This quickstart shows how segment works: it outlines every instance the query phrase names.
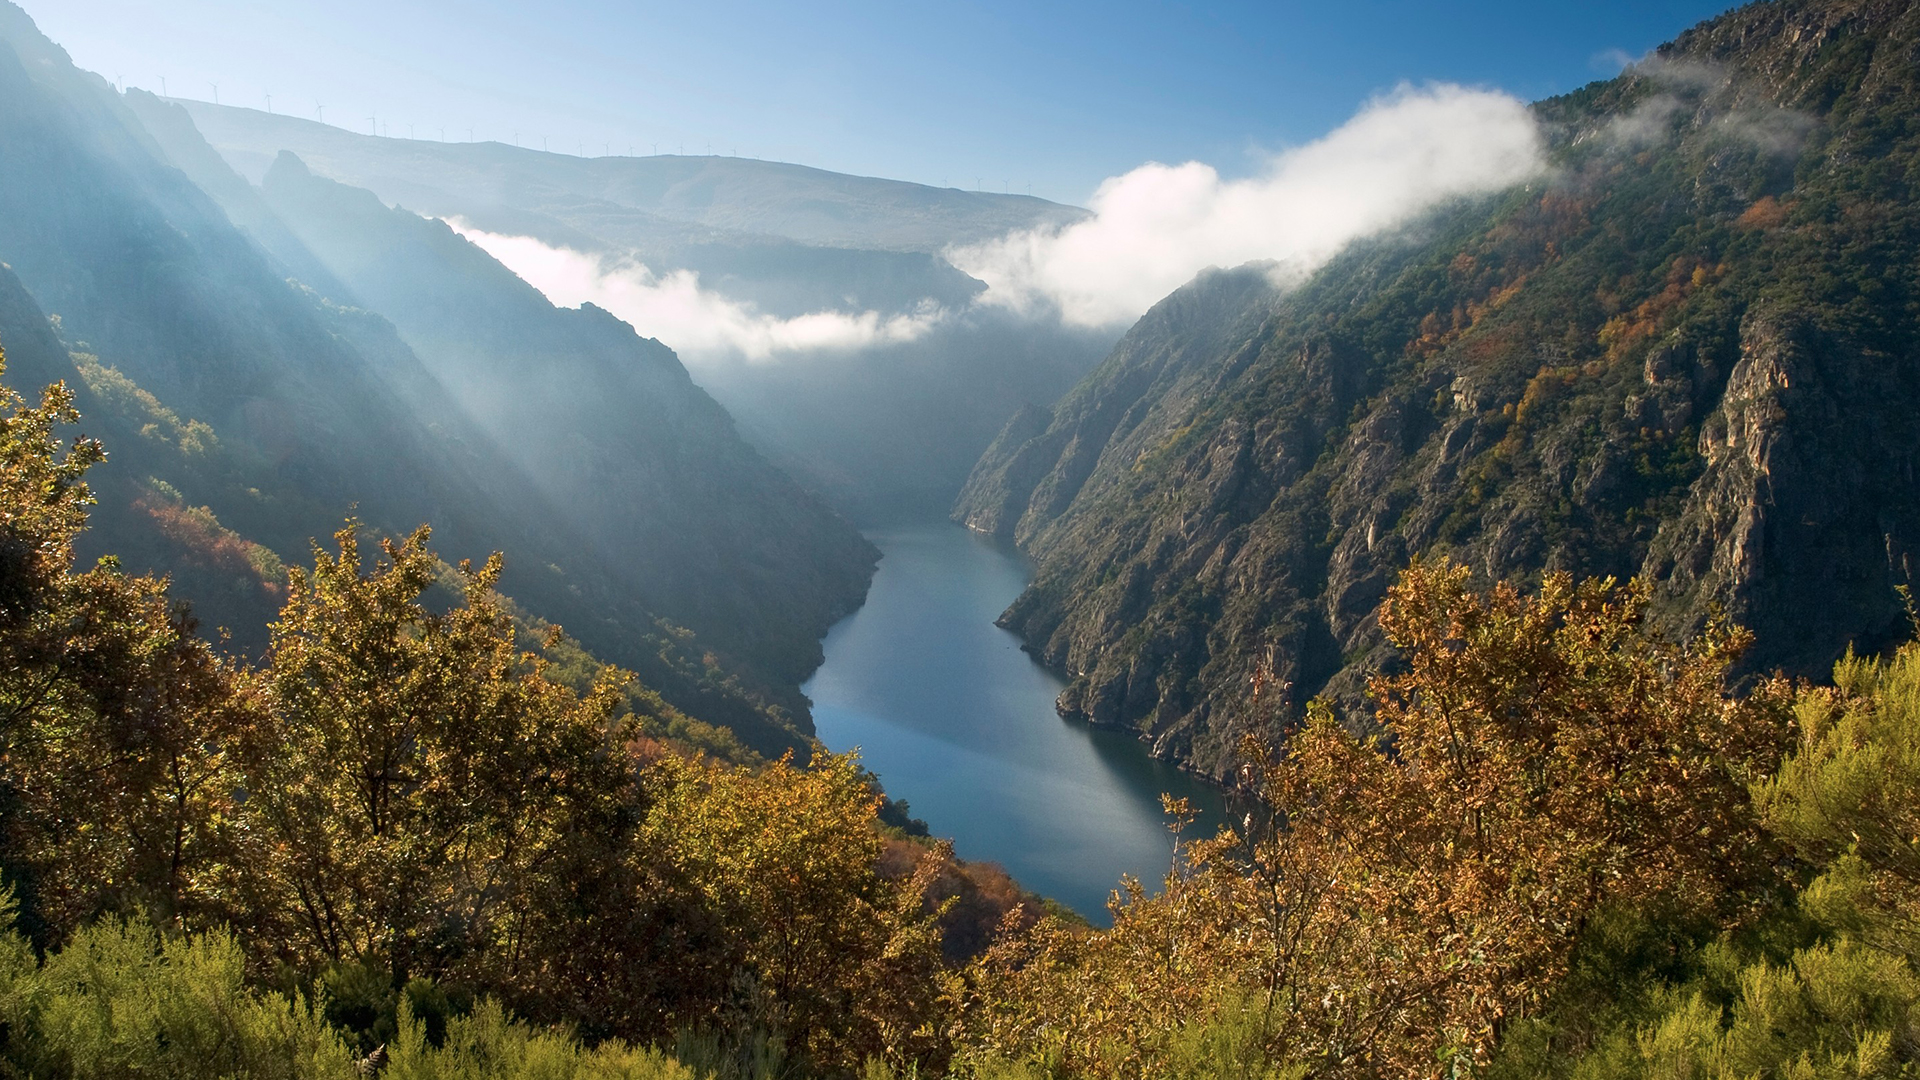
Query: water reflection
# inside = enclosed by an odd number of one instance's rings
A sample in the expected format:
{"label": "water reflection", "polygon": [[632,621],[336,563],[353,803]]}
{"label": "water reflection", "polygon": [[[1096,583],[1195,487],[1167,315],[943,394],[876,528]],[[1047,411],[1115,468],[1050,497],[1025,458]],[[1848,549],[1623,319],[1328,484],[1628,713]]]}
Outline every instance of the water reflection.
{"label": "water reflection", "polygon": [[1198,827],[1208,832],[1223,819],[1221,793],[1149,757],[1132,737],[1062,721],[1052,709],[1061,684],[1022,653],[1016,638],[992,623],[1025,585],[1030,571],[1018,554],[947,522],[882,531],[870,536],[884,554],[865,607],[836,626],[825,640],[825,663],[806,687],[822,741],[838,751],[860,746],[867,766],[938,835],[952,837],[962,858],[1000,862],[1025,886],[1104,923],[1104,902],[1124,872],[1155,883],[1169,865],[1170,841],[1158,800],[1162,791],[1190,798],[1204,813]]}

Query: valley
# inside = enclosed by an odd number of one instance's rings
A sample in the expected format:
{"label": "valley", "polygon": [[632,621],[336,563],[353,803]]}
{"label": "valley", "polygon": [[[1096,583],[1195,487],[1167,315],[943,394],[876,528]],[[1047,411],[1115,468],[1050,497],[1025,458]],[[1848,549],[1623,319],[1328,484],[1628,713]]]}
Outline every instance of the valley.
{"label": "valley", "polygon": [[[1587,62],[1523,75],[1586,11],[1459,16],[1496,43],[1419,82],[1383,27],[1328,9],[1372,83],[1339,125],[1256,145],[1255,81],[1292,77],[1270,57],[1123,43],[1138,22],[1198,33],[1193,11],[1113,11],[1106,27],[952,55],[984,8],[840,71],[812,55],[729,69],[755,89],[673,86],[652,32],[713,14],[559,4],[554,26],[621,45],[566,47],[476,19],[407,60],[444,73],[493,48],[480,98],[553,119],[555,96],[616,76],[655,107],[779,117],[848,155],[850,112],[819,128],[780,110],[885,67],[888,147],[924,144],[939,81],[1003,53],[1076,62],[1034,106],[934,120],[1066,159],[1124,129],[1159,133],[1091,173],[1084,204],[845,173],[731,154],[593,153],[586,139],[399,138],[274,112],[134,85],[85,69],[18,4],[0,0],[0,1076],[501,1080],[1601,1080],[1909,1077],[1920,1069],[1920,486],[1920,5],[1908,0],[1759,0],[1685,28],[1609,13],[1664,42],[1639,55],[1582,36]],[[832,24],[882,35],[887,19],[758,10],[720,38]],[[1217,14],[1233,42],[1280,50],[1294,28],[1243,10]],[[320,30],[271,47],[399,74]],[[1201,118],[1231,98],[1235,128],[1194,143]],[[1140,83],[1167,104],[1123,108]]]}

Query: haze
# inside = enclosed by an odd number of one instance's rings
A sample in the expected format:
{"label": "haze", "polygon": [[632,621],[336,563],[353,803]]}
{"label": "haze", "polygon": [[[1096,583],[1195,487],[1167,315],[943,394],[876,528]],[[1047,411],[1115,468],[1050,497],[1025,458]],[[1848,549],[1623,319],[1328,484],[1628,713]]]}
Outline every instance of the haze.
{"label": "haze", "polygon": [[132,86],[204,100],[262,108],[313,118],[320,103],[327,123],[399,137],[494,140],[567,153],[734,153],[942,186],[1018,191],[1083,205],[1103,181],[1147,162],[1205,161],[1229,179],[1260,173],[1270,153],[1313,140],[1348,119],[1363,102],[1402,83],[1452,82],[1537,99],[1605,76],[1685,24],[1723,9],[1709,0],[1640,0],[1602,5],[1542,5],[1489,0],[1444,5],[1401,2],[1174,5],[1141,3],[899,5],[874,2],[637,4],[568,0],[545,4],[344,1],[323,5],[255,4],[232,0],[32,0],[26,9],[79,65]]}

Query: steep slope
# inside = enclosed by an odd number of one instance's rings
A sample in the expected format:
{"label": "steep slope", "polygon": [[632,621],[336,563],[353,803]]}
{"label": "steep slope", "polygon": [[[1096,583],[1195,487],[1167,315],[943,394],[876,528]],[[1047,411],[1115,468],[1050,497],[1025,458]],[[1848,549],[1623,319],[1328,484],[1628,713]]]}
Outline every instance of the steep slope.
{"label": "steep slope", "polygon": [[[272,258],[240,232],[218,205],[175,169],[105,81],[75,69],[17,8],[5,4],[0,15],[0,257],[5,263],[0,345],[20,348],[18,385],[61,379],[85,387],[90,429],[111,435],[113,458],[98,479],[105,504],[95,519],[95,550],[124,552],[139,568],[182,572],[183,593],[236,632],[236,645],[254,644],[272,607],[268,555],[303,559],[310,538],[329,535],[349,511],[388,533],[432,521],[438,548],[454,558],[504,550],[512,557],[504,587],[537,615],[562,623],[603,658],[635,669],[688,713],[738,728],[759,749],[803,745],[810,729],[795,681],[780,665],[753,665],[662,620],[623,572],[574,531],[552,497],[476,426],[385,320],[287,280],[294,264],[319,269],[311,254]],[[854,600],[841,596],[825,611],[761,610],[767,630],[811,654],[817,627]],[[848,534],[852,559],[866,550]]]}
{"label": "steep slope", "polygon": [[1037,582],[1003,617],[1044,661],[1071,676],[1062,713],[1139,731],[1160,755],[1224,777],[1247,726],[1246,680],[1268,661],[1298,702],[1323,691],[1357,702],[1365,673],[1386,662],[1372,616],[1386,585],[1410,557],[1448,554],[1491,578],[1533,580],[1544,571],[1647,576],[1662,626],[1684,634],[1719,608],[1758,633],[1749,667],[1817,675],[1851,643],[1872,650],[1907,627],[1900,597],[1920,528],[1911,457],[1920,435],[1920,214],[1911,185],[1920,161],[1920,13],[1905,3],[1758,3],[1696,28],[1618,78],[1536,107],[1556,149],[1553,175],[1496,199],[1443,211],[1409,234],[1363,243],[1288,295],[1251,286],[1236,298],[1221,275],[1196,282],[1152,312],[1040,429],[1029,414],[979,463],[955,517],[1017,538],[1038,560]]}
{"label": "steep slope", "polygon": [[313,176],[292,154],[283,154],[261,188],[269,204],[359,300],[393,321],[403,337],[464,408],[525,472],[538,477],[561,515],[668,617],[798,683],[818,662],[818,640],[832,622],[857,606],[878,555],[854,530],[739,439],[729,416],[690,380],[673,352],[597,308],[562,309],[442,223],[383,205],[373,194]]}

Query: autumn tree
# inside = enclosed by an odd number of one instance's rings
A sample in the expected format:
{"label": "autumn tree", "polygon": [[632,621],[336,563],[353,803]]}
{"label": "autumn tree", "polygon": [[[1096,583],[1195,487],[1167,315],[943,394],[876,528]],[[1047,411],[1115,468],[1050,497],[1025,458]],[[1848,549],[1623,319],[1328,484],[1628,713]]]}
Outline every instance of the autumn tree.
{"label": "autumn tree", "polygon": [[58,429],[79,420],[69,388],[56,383],[34,407],[0,387],[0,605],[0,768],[7,868],[27,901],[26,923],[44,940],[56,940],[93,914],[142,905],[164,916],[223,917],[228,911],[221,870],[231,851],[234,742],[258,711],[243,673],[216,657],[169,598],[164,581],[124,574],[112,560],[75,573],[73,544],[93,501],[84,474],[105,457],[100,444],[84,438],[63,445]]}
{"label": "autumn tree", "polygon": [[274,626],[266,676],[273,712],[246,754],[248,804],[259,879],[253,933],[305,970],[340,961],[372,961],[402,980],[415,974],[472,978],[486,985],[509,984],[543,962],[525,947],[541,921],[554,916],[539,899],[551,893],[546,875],[574,865],[569,849],[610,827],[617,835],[634,793],[616,709],[624,676],[609,674],[583,697],[543,676],[540,659],[515,647],[513,626],[494,593],[502,560],[457,571],[458,602],[441,614],[422,602],[441,574],[425,530],[380,545],[381,557],[367,566],[355,523],[348,523],[332,553],[316,548],[314,569],[292,574],[286,606]]}
{"label": "autumn tree", "polygon": [[735,1010],[741,1021],[784,1034],[795,1049],[826,1065],[856,1065],[869,1057],[921,1063],[938,1058],[946,1033],[935,1025],[941,964],[939,910],[925,911],[926,890],[951,854],[943,844],[929,850],[905,882],[889,881],[876,871],[884,840],[874,826],[878,801],[855,757],[819,752],[807,767],[784,759],[760,770],[667,758],[654,765],[646,782],[653,797],[646,829],[659,857],[705,898],[738,950]]}
{"label": "autumn tree", "polygon": [[1532,596],[1503,583],[1484,593],[1471,589],[1467,569],[1443,564],[1411,566],[1381,608],[1381,628],[1406,657],[1406,671],[1373,681],[1381,737],[1356,740],[1322,708],[1261,771],[1265,795],[1284,816],[1285,828],[1269,845],[1304,852],[1327,887],[1315,896],[1326,917],[1348,922],[1339,947],[1357,945],[1376,970],[1364,995],[1294,1001],[1323,1041],[1309,1051],[1332,1065],[1377,1057],[1399,1073],[1416,1074],[1456,1058],[1479,1064],[1510,1019],[1535,1008],[1563,972],[1572,947],[1595,914],[1608,904],[1712,907],[1769,870],[1746,788],[1771,772],[1786,744],[1789,689],[1772,682],[1743,697],[1728,696],[1725,675],[1750,638],[1731,626],[1715,623],[1685,645],[1662,641],[1644,628],[1645,587],[1549,575]]}

